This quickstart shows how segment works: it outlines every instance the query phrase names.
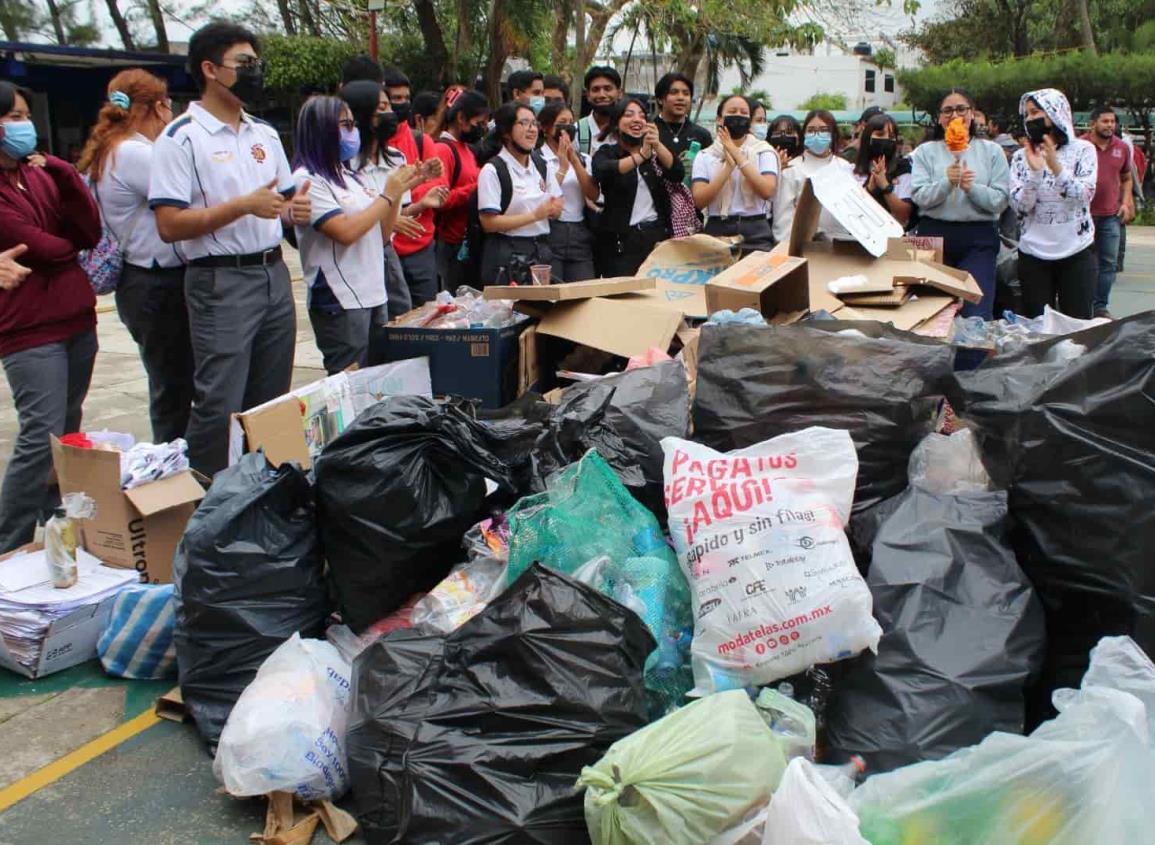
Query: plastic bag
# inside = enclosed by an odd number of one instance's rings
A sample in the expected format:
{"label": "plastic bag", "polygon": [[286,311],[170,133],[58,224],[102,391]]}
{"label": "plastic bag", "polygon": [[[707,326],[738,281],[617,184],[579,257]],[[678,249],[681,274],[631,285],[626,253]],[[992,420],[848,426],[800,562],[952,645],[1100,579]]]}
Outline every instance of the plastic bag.
{"label": "plastic bag", "polygon": [[956,495],[990,490],[991,480],[983,464],[973,432],[969,429],[962,429],[950,435],[931,433],[912,452],[909,467],[910,484],[931,493],[942,495]]}
{"label": "plastic bag", "polygon": [[592,845],[667,845],[671,843],[703,843],[740,823],[749,813],[765,803],[780,781],[787,764],[778,745],[744,690],[736,690],[700,699],[616,743],[598,763],[583,770],[578,785],[586,788],[585,811]]}
{"label": "plastic bag", "polygon": [[176,649],[173,642],[175,618],[174,585],[135,585],[127,587],[118,593],[114,601],[108,625],[97,644],[97,652],[107,674],[117,677],[145,680],[156,680],[175,677],[177,673]]}
{"label": "plastic bag", "polygon": [[444,633],[450,633],[472,618],[506,588],[508,563],[493,557],[478,557],[454,568],[446,578],[414,605],[412,617],[413,626],[427,626]]}
{"label": "plastic bag", "polygon": [[218,473],[209,491],[189,522],[174,559],[176,618],[174,636],[182,695],[200,733],[211,745],[216,743],[231,708],[267,657],[295,632],[307,638],[320,636],[329,607],[318,542],[313,490],[306,475],[294,464],[270,468],[262,452],[245,454],[238,463]]}
{"label": "plastic bag", "polygon": [[1061,339],[1032,344],[1020,352],[991,359],[976,371],[955,374],[950,400],[960,417],[976,432],[985,465],[997,485],[1008,489],[1014,552],[1045,606],[1048,636],[1047,655],[1039,685],[1029,698],[1028,726],[1050,714],[1050,693],[1058,687],[1076,687],[1086,669],[1089,650],[1105,635],[1130,634],[1147,653],[1155,653],[1155,571],[1149,556],[1155,541],[1155,401],[1155,313],[1148,312],[1068,336],[1088,351],[1072,362],[1054,362],[1048,355]]}
{"label": "plastic bag", "polygon": [[322,640],[303,640],[295,634],[270,655],[236,703],[222,733],[213,766],[214,773],[230,794],[239,797],[259,796],[274,791],[292,792],[305,801],[340,798],[348,789],[345,733],[350,697],[350,666],[333,645]]}
{"label": "plastic bag", "polygon": [[762,839],[764,845],[869,845],[859,832],[858,818],[844,800],[810,762],[804,759],[795,759],[790,762],[769,806]]}
{"label": "plastic bag", "polygon": [[574,785],[583,767],[597,762],[615,742],[642,727],[647,720],[641,669],[655,642],[636,615],[592,589],[544,567],[535,565],[479,614],[446,638],[413,631],[393,633],[369,647],[354,664],[353,710],[347,733],[351,775],[358,815],[369,845],[398,841],[474,845],[518,842],[557,845],[589,843],[580,796]]}
{"label": "plastic bag", "polygon": [[777,690],[766,688],[760,691],[755,703],[758,710],[774,734],[787,760],[800,756],[813,760],[815,753],[816,731],[816,718],[814,712],[806,705],[797,701]]}
{"label": "plastic bag", "polygon": [[[1081,690],[1100,688],[1120,690],[1132,694],[1145,705],[1147,716],[1150,741],[1155,741],[1155,664],[1130,637],[1104,637],[1090,652],[1089,667],[1081,683]],[[1070,690],[1058,690],[1055,695],[1058,701],[1069,696]]]}
{"label": "plastic bag", "polygon": [[465,531],[482,516],[488,491],[486,480],[508,485],[508,467],[485,447],[483,430],[457,407],[441,406],[421,396],[391,397],[362,413],[344,433],[325,448],[315,466],[321,536],[345,621],[357,633],[397,608],[414,593],[426,592],[447,576],[453,564],[461,560],[460,543]]}
{"label": "plastic bag", "polygon": [[912,485],[877,534],[867,583],[873,597],[874,613],[884,632],[875,655],[865,655],[849,663],[837,685],[827,713],[827,750],[834,760],[862,755],[870,772],[886,771],[921,760],[936,759],[976,743],[995,730],[1022,733],[1025,724],[1024,693],[1028,680],[1041,666],[1046,640],[1042,607],[1006,542],[1007,502],[1005,491],[989,491],[939,496]]}
{"label": "plastic bag", "polygon": [[829,321],[782,327],[706,326],[701,333],[696,394],[693,409],[695,440],[722,451],[742,448],[810,426],[849,430],[858,453],[859,469],[854,500],[856,514],[906,489],[909,454],[922,438],[933,431],[944,382],[953,369],[954,350],[940,342],[896,330],[876,322]]}
{"label": "plastic bag", "polygon": [[871,615],[871,596],[854,563],[844,529],[850,511],[858,460],[849,433],[825,428],[810,428],[731,453],[720,453],[699,444],[674,438],[663,440],[670,533],[692,592],[695,632],[691,651],[696,694],[769,683],[819,664],[835,661],[875,647],[881,631]]}

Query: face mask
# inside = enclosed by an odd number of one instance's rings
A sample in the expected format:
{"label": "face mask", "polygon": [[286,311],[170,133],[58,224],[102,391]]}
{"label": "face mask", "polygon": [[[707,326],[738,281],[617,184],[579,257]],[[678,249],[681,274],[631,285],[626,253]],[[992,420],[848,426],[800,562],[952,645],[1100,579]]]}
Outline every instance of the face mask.
{"label": "face mask", "polygon": [[511,138],[509,141],[510,146],[517,152],[522,155],[530,155],[534,149],[532,146],[526,147]]}
{"label": "face mask", "polygon": [[872,160],[882,156],[889,159],[895,154],[897,148],[897,144],[896,140],[887,138],[870,138],[868,149],[869,156]]}
{"label": "face mask", "polygon": [[529,99],[528,106],[531,108],[535,115],[539,114],[545,105],[545,100],[544,96],[530,96]]}
{"label": "face mask", "polygon": [[989,131],[987,127],[983,126],[974,126],[974,133],[975,137],[982,138],[989,138]]}
{"label": "face mask", "polygon": [[399,121],[408,121],[411,113],[411,101],[405,101],[398,103],[392,103],[391,107],[393,111],[398,117]]}
{"label": "face mask", "polygon": [[816,155],[823,155],[830,150],[832,140],[830,132],[820,132],[815,134],[807,134],[804,141],[806,149]]}
{"label": "face mask", "polygon": [[348,130],[340,129],[339,153],[341,162],[348,161],[356,157],[360,150],[360,135],[356,129]]}
{"label": "face mask", "polygon": [[769,137],[769,144],[776,149],[785,151],[788,155],[792,156],[797,152],[798,146],[798,140],[795,136],[787,134],[776,134]]}
{"label": "face mask", "polygon": [[555,139],[560,141],[563,134],[568,135],[571,142],[576,140],[578,132],[578,127],[574,124],[555,124]]}
{"label": "face mask", "polygon": [[600,104],[592,106],[592,111],[599,116],[604,117],[608,117],[611,113],[614,107],[614,103],[609,103],[605,104]]}
{"label": "face mask", "polygon": [[768,124],[752,124],[750,131],[758,140],[765,141],[767,138],[769,126]]}
{"label": "face mask", "polygon": [[632,135],[623,131],[619,131],[619,137],[620,141],[624,146],[631,147],[639,146],[644,142],[644,135]]}
{"label": "face mask", "polygon": [[36,151],[37,135],[34,124],[30,121],[19,121],[0,124],[0,128],[3,132],[0,148],[8,155],[20,161]]}
{"label": "face mask", "polygon": [[229,90],[236,97],[246,106],[250,106],[260,98],[264,91],[263,76],[262,70],[256,66],[242,66],[235,68],[236,80]]}
{"label": "face mask", "polygon": [[750,132],[751,120],[749,117],[740,115],[728,115],[723,118],[723,125],[727,130],[733,140],[738,141],[745,137]]}
{"label": "face mask", "polygon": [[485,127],[481,125],[474,125],[469,127],[461,133],[461,141],[467,144],[474,144],[479,142],[483,139],[485,132]]}
{"label": "face mask", "polygon": [[377,113],[376,137],[379,145],[385,145],[397,132],[400,122],[400,118],[396,112]]}
{"label": "face mask", "polygon": [[1048,131],[1044,117],[1039,117],[1034,119],[1025,121],[1024,127],[1028,137],[1032,145],[1038,145],[1042,143]]}

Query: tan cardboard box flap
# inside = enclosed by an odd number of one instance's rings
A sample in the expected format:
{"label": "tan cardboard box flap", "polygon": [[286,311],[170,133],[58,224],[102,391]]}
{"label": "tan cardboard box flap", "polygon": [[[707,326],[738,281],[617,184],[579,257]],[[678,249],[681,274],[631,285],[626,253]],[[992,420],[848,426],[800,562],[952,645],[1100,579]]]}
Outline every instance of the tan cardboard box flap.
{"label": "tan cardboard box flap", "polygon": [[557,302],[601,297],[654,289],[656,285],[655,279],[638,276],[599,279],[544,286],[527,285],[523,286],[492,286],[484,288],[483,295],[486,300],[509,300]]}
{"label": "tan cardboard box flap", "polygon": [[981,301],[983,295],[981,289],[971,275],[965,271],[950,267],[945,264],[924,260],[917,263],[921,265],[921,280],[916,283],[930,286],[960,298],[968,302],[977,303]]}
{"label": "tan cardboard box flap", "polygon": [[853,174],[838,167],[824,167],[813,174],[809,179],[815,199],[873,256],[879,257],[886,253],[890,238],[902,238],[904,231],[902,225],[892,216],[858,183]]}
{"label": "tan cardboard box flap", "polygon": [[562,338],[616,355],[627,357],[642,354],[652,347],[667,350],[683,320],[682,315],[671,309],[621,300],[595,298],[576,302],[560,303],[543,316],[537,328],[539,334]]}
{"label": "tan cardboard box flap", "polygon": [[893,324],[896,328],[908,331],[932,318],[954,302],[955,298],[944,294],[924,292],[904,305],[897,308],[857,307],[846,306],[836,314],[838,320],[870,320]]}
{"label": "tan cardboard box flap", "polygon": [[734,263],[734,245],[731,241],[704,234],[697,234],[688,237],[663,241],[654,248],[638,270],[639,276],[656,278],[679,285],[703,285],[724,269]]}
{"label": "tan cardboard box flap", "polygon": [[696,319],[705,319],[708,315],[705,285],[691,284],[675,284],[656,278],[656,289],[626,294],[616,298],[621,301],[632,301],[664,308],[678,312],[685,318]]}
{"label": "tan cardboard box flap", "polygon": [[178,474],[123,491],[125,495],[142,516],[147,517],[173,507],[199,501],[205,496],[204,489],[191,473],[186,471]]}
{"label": "tan cardboard box flap", "polygon": [[51,440],[54,464],[63,492],[85,492],[95,500],[97,493],[120,493],[120,453],[115,451],[67,446],[54,436]]}
{"label": "tan cardboard box flap", "polygon": [[249,451],[264,450],[267,459],[275,468],[286,462],[297,462],[305,469],[310,468],[311,464],[307,443],[302,433],[302,418],[299,398],[290,395],[279,401],[243,415],[241,419]]}
{"label": "tan cardboard box flap", "polygon": [[881,293],[866,293],[840,294],[838,295],[849,307],[898,307],[905,303],[912,295],[912,291],[910,287],[903,286],[894,288],[887,292]]}
{"label": "tan cardboard box flap", "polygon": [[[907,234],[900,239],[902,243],[912,247],[921,252],[932,254],[930,260],[941,264],[944,260],[944,251],[945,239],[938,236],[927,236]],[[894,245],[893,240],[887,251]],[[901,257],[909,257],[908,254]]]}

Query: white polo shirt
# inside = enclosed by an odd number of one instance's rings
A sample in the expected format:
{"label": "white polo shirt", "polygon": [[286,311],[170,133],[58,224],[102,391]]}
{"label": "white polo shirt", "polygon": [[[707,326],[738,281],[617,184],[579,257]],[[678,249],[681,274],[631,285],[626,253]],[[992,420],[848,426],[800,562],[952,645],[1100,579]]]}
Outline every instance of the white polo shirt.
{"label": "white polo shirt", "polygon": [[157,231],[155,216],[148,204],[149,183],[152,166],[153,143],[139,133],[116,144],[106,161],[102,175],[93,192],[99,204],[103,221],[120,242],[126,263],[147,268],[176,268],[185,263],[177,244],[168,244],[161,240]]}
{"label": "white polo shirt", "polygon": [[[598,140],[601,131],[595,120],[592,112],[579,120],[579,132],[575,142],[582,147],[581,152],[588,155],[591,159],[601,147],[614,142],[612,139]],[[583,134],[588,131],[589,138],[589,149],[586,150],[580,140]],[[584,129],[580,124],[585,124]]]}
{"label": "white polo shirt", "polygon": [[[492,161],[483,166],[478,177],[478,209],[481,214],[487,213],[517,215],[531,213],[551,196],[561,196],[562,192],[555,179],[544,179],[530,156],[523,167],[504,146],[498,155],[507,164],[512,184],[512,195],[509,207],[502,211],[500,181]],[[532,237],[549,234],[550,228],[548,217],[505,232],[508,237]]]}
{"label": "white polo shirt", "polygon": [[[388,176],[396,169],[406,163],[402,152],[392,147],[387,147],[388,155],[384,156],[377,154],[373,160],[362,161],[360,154],[350,161],[350,165],[362,183],[374,191],[376,195],[384,193]],[[403,195],[401,201],[402,208],[412,203],[411,191],[406,191]]]}
{"label": "white polo shirt", "polygon": [[[580,223],[585,221],[585,196],[580,182],[577,176],[575,168],[570,165],[560,185],[561,192],[565,205],[559,221],[571,223]],[[557,175],[560,169],[560,158],[545,144],[540,150],[548,165],[547,173],[551,184],[557,184]],[[590,158],[583,154],[579,154],[588,173],[590,167]]]}
{"label": "white polo shirt", "polygon": [[[766,217],[773,207],[773,199],[764,200],[751,193],[749,204],[741,188],[745,178],[737,167],[730,176],[732,194],[728,214],[746,217]],[[723,160],[704,151],[695,157],[692,169],[692,182],[711,182],[723,166]],[[779,164],[777,155],[772,149],[758,154],[756,164],[760,174],[777,176]],[[708,205],[707,212],[708,216],[722,216],[721,193]]]}
{"label": "white polo shirt", "polygon": [[306,179],[310,180],[311,217],[309,226],[295,226],[303,273],[307,287],[311,290],[320,272],[342,308],[352,310],[377,307],[386,303],[384,244],[380,225],[376,225],[351,245],[342,245],[319,230],[323,223],[341,214],[358,212],[369,206],[380,193],[346,167],[342,172],[345,182],[344,186],[300,168],[293,173],[294,184],[301,186]]}
{"label": "white polo shirt", "polygon": [[[276,189],[290,197],[294,189],[291,171],[278,134],[270,124],[244,113],[238,131],[220,121],[195,101],[187,111],[168,125],[154,144],[148,203],[154,209],[161,205],[199,209],[208,208],[249,193],[275,180]],[[181,250],[190,260],[210,255],[238,255],[254,253],[276,247],[282,240],[281,220],[245,215],[232,223],[206,235],[180,243]]]}

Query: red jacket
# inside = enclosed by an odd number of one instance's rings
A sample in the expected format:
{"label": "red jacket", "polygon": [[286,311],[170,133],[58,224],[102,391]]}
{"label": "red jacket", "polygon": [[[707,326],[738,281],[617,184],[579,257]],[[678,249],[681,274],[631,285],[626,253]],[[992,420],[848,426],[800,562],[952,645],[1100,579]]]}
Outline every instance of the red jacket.
{"label": "red jacket", "polygon": [[[77,250],[95,247],[101,236],[101,223],[97,206],[77,171],[69,163],[48,155],[46,167],[41,168],[22,163],[16,171],[0,171],[0,252],[24,243],[29,249],[17,260],[32,271],[14,290],[0,290],[0,357],[34,347],[62,341],[96,326],[95,297],[87,276],[77,262]],[[14,176],[18,174],[27,190],[17,188]]]}
{"label": "red jacket", "polygon": [[[407,164],[413,164],[433,158],[436,154],[436,142],[427,136],[422,137],[422,154],[418,156],[417,143],[409,124],[402,122],[395,135],[389,140],[388,145],[400,151],[404,156]],[[435,226],[434,213],[433,209],[425,209],[417,218],[426,231],[418,238],[412,238],[397,234],[393,237],[393,245],[398,255],[404,257],[415,253],[429,246],[434,238]],[[448,174],[444,174],[440,179],[426,182],[412,190],[412,199],[415,203],[434,187],[447,185]]]}
{"label": "red jacket", "polygon": [[[463,142],[445,138],[436,144],[436,154],[443,162],[445,177],[450,188],[450,193],[438,216],[437,227],[437,240],[451,244],[461,244],[465,237],[468,221],[468,207],[470,198],[476,189],[480,169],[472,149]],[[452,181],[456,161],[451,147],[455,148],[460,158],[460,169],[456,180]]]}

